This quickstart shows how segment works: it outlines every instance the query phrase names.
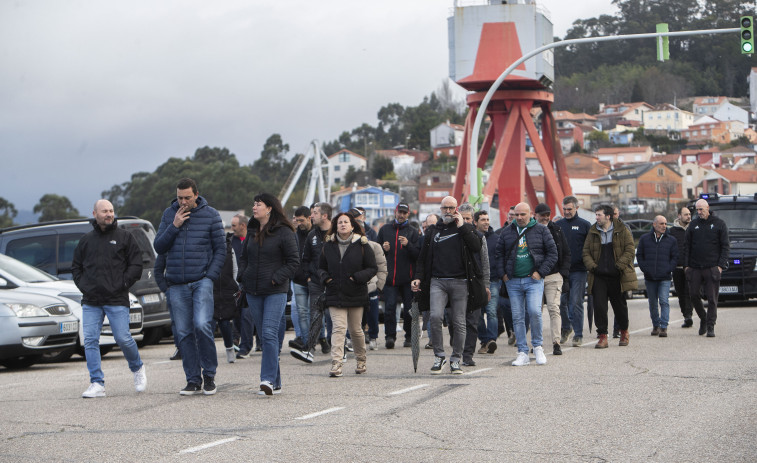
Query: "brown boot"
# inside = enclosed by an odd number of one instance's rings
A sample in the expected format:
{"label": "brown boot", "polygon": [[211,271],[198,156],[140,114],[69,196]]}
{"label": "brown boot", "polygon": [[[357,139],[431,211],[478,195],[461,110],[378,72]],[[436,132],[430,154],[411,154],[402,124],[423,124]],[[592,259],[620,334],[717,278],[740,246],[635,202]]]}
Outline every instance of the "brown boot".
{"label": "brown boot", "polygon": [[599,339],[596,345],[595,346],[596,349],[608,348],[608,341],[607,334],[599,334]]}
{"label": "brown boot", "polygon": [[630,337],[628,330],[621,330],[621,335],[620,340],[618,345],[621,346],[628,346],[629,344],[629,335]]}

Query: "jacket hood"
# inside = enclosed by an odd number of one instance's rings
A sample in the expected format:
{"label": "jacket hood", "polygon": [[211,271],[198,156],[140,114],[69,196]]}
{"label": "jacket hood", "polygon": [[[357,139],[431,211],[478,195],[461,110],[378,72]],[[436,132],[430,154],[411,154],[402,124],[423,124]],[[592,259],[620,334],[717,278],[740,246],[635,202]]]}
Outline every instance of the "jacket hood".
{"label": "jacket hood", "polygon": [[90,223],[97,232],[102,233],[107,233],[117,228],[117,218],[114,217],[113,223],[108,226],[107,226],[105,230],[101,230],[101,229],[94,218],[89,220]]}
{"label": "jacket hood", "polygon": [[691,221],[685,226],[681,223],[679,219],[675,219],[673,225],[673,226],[683,228],[685,231],[691,223]]}
{"label": "jacket hood", "polygon": [[[361,244],[366,244],[368,243],[368,239],[367,237],[363,235],[353,234],[351,241],[351,243],[354,243],[360,240]],[[336,235],[334,235],[328,234],[324,239],[325,242],[332,241],[336,241]]]}
{"label": "jacket hood", "polygon": [[[208,203],[206,199],[201,196],[198,195],[198,197],[196,207],[191,210],[191,211],[195,211],[199,209],[208,205]],[[170,207],[174,210],[178,210],[179,206],[178,199],[174,198],[171,203]]]}

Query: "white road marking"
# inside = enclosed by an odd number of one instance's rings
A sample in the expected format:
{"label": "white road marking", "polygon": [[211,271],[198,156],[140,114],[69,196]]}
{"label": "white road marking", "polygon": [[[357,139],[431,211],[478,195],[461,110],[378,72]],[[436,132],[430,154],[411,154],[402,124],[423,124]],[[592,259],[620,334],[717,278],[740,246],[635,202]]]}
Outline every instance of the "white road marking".
{"label": "white road marking", "polygon": [[396,391],[391,392],[387,395],[397,395],[409,392],[423,388],[428,386],[428,384],[422,384],[420,385],[414,386],[404,389]]}
{"label": "white road marking", "polygon": [[168,360],[165,361],[153,362],[152,361],[151,365],[157,365],[162,364],[171,363],[174,361]]}
{"label": "white road marking", "polygon": [[471,371],[464,372],[463,375],[471,375],[477,373],[483,372],[485,371],[492,370],[492,368],[482,368],[484,369],[480,369]]}
{"label": "white road marking", "polygon": [[200,446],[188,448],[183,450],[178,453],[180,454],[193,453],[209,448],[227,443],[232,442],[239,439],[239,437],[233,437],[224,439],[206,444]]}
{"label": "white road marking", "polygon": [[299,417],[298,417],[294,419],[300,420],[304,420],[316,417],[344,409],[346,407],[336,407],[324,410]]}

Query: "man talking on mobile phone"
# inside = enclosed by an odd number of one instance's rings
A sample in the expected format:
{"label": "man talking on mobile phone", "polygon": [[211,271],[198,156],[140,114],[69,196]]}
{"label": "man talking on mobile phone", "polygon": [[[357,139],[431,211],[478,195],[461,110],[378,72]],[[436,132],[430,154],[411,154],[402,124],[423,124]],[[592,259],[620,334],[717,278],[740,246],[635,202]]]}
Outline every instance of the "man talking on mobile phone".
{"label": "man talking on mobile phone", "polygon": [[457,209],[457,201],[453,196],[446,196],[441,203],[441,219],[434,225],[428,227],[416,267],[416,279],[412,281],[412,290],[421,293],[419,304],[421,310],[430,310],[429,329],[435,360],[430,374],[440,374],[447,361],[445,355],[442,330],[445,306],[450,302],[450,316],[454,334],[452,340],[453,351],[450,360],[450,373],[455,374],[462,374],[461,363],[466,333],[466,313],[468,302],[468,285],[467,278],[472,270],[466,266],[473,261],[473,255],[481,250],[482,244],[472,224],[466,223]]}

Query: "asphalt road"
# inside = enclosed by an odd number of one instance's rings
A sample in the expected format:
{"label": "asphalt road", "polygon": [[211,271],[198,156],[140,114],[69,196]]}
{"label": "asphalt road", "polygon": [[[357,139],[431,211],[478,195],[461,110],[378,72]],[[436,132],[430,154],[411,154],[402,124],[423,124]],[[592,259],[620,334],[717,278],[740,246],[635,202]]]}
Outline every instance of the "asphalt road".
{"label": "asphalt road", "polygon": [[[466,368],[463,376],[428,374],[434,357],[430,350],[422,350],[418,374],[413,372],[409,347],[368,352],[368,374],[355,375],[352,353],[342,378],[328,378],[330,357],[318,353],[312,365],[282,354],[283,393],[272,397],[258,396],[260,354],[228,365],[219,339],[218,393],[214,396],[181,397],[178,392],[185,384],[181,363],[167,360],[174,347],[166,343],[140,350],[147,368],[148,386],[146,393],[134,393],[133,379],[119,350],[104,357],[107,398],[81,399],[89,379],[84,361],[35,366],[25,371],[0,370],[0,462],[118,461],[511,461],[515,462],[686,461],[757,461],[757,305],[720,307],[715,339],[697,335],[696,328],[682,329],[677,302],[673,302],[669,338],[653,337],[645,299],[630,300],[631,335],[629,347],[619,347],[613,339],[608,349],[596,350],[589,341],[580,348],[565,348],[562,357],[548,356],[548,365],[510,366],[517,352],[504,341],[493,355],[476,355],[477,367]],[[593,334],[585,333],[585,340],[593,341]]]}

